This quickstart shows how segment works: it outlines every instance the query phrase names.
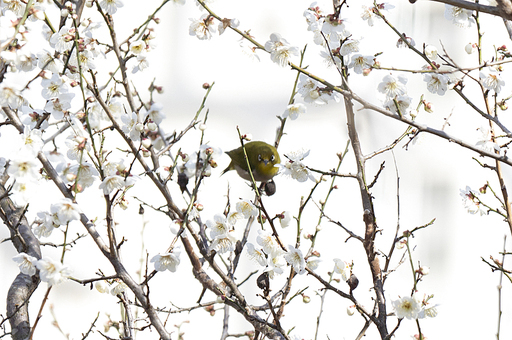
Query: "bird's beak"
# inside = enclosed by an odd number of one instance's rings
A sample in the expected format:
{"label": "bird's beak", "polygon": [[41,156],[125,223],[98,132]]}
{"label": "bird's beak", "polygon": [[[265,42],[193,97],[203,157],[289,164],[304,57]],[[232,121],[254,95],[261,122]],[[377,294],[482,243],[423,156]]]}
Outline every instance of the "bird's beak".
{"label": "bird's beak", "polygon": [[263,161],[266,166],[269,162],[269,160],[265,159]]}

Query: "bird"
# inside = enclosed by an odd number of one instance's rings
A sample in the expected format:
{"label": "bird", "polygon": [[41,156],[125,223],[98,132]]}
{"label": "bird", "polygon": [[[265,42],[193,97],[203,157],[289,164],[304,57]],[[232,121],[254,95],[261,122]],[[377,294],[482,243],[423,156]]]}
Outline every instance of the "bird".
{"label": "bird", "polygon": [[[281,161],[278,151],[275,147],[262,141],[251,141],[244,145],[254,179],[257,182],[268,182],[279,172],[279,168],[275,165],[280,163]],[[236,170],[239,176],[246,180],[252,181],[248,168],[247,162],[244,156],[244,151],[242,146],[239,148],[226,152],[231,159],[231,161],[227,168],[223,171],[221,175],[231,170]]]}

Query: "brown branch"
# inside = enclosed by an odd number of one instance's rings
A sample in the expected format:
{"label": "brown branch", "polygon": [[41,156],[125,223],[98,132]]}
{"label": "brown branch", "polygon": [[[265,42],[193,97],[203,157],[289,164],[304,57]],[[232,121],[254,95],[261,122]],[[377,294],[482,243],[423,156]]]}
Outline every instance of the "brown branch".
{"label": "brown branch", "polygon": [[[12,340],[23,340],[29,337],[31,330],[28,308],[28,302],[32,294],[37,288],[40,281],[37,275],[31,276],[21,273],[19,273],[12,283],[7,294],[6,305],[6,313],[10,323]],[[39,241],[32,232],[27,220],[23,213],[26,210],[16,208],[11,200],[6,194],[6,190],[4,186],[0,184],[0,216],[10,231],[12,242],[18,253],[25,253],[38,259],[42,258]]]}
{"label": "brown branch", "polygon": [[[165,340],[170,339],[170,335],[166,330],[156,311],[150,303],[143,291],[141,286],[132,278],[120,260],[111,254],[107,246],[99,234],[91,220],[82,212],[79,219],[91,236],[96,244],[103,254],[111,263],[120,279],[125,283],[134,294],[147,314],[152,324],[158,332],[161,338]],[[43,152],[39,152],[38,157],[48,175],[65,197],[74,200],[73,193],[69,190]],[[23,125],[11,109],[3,106],[3,110],[21,134],[23,131]]]}
{"label": "brown branch", "polygon": [[461,0],[429,0],[431,1],[438,2],[450,5],[457,7],[476,11],[493,15],[501,17],[505,19],[512,19],[512,14],[505,11],[495,6],[490,6],[484,5],[477,3]]}
{"label": "brown branch", "polygon": [[386,322],[387,319],[386,306],[381,268],[374,242],[377,231],[376,219],[372,202],[372,197],[366,182],[366,176],[365,159],[361,147],[358,134],[356,128],[355,117],[352,100],[345,95],[345,108],[347,120],[348,132],[355,157],[357,166],[357,179],[359,186],[363,210],[363,220],[365,224],[365,234],[363,243],[372,276],[378,310],[375,322],[381,337],[383,340],[388,334]]}

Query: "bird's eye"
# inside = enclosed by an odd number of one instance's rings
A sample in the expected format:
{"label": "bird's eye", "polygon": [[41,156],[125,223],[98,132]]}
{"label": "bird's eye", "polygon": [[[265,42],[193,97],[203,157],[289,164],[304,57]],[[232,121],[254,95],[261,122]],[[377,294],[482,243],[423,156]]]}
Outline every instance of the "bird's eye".
{"label": "bird's eye", "polygon": [[271,157],[271,161],[274,161],[275,160],[275,156],[273,154]]}
{"label": "bird's eye", "polygon": [[261,162],[262,160],[262,159],[261,155],[258,155],[258,161]]}

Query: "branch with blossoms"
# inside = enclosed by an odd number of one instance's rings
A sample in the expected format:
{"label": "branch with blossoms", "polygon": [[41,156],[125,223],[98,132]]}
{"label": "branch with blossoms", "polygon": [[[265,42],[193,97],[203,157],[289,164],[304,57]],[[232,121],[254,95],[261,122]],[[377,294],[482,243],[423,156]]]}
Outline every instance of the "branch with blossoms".
{"label": "branch with blossoms", "polygon": [[[415,123],[415,115],[411,118],[404,116],[410,104],[411,97],[406,96],[405,86],[406,80],[386,76],[383,83],[379,84],[379,91],[385,93],[388,99],[384,110],[373,105],[355,95],[348,86],[347,79],[342,79],[341,87],[335,86],[319,77],[308,72],[287,60],[292,56],[297,54],[297,50],[290,46],[288,42],[277,34],[273,34],[270,41],[265,45],[265,50],[269,52],[272,60],[282,66],[288,65],[302,74],[327,87],[323,90],[313,83],[307,85],[301,84],[303,88],[314,89],[310,93],[313,100],[321,98],[321,94],[335,91],[342,94],[345,98],[345,106],[349,128],[349,134],[356,156],[356,163],[358,167],[358,174],[364,175],[364,157],[358,157],[359,142],[353,121],[352,100],[359,102],[366,108],[382,113],[389,117],[402,121],[416,128],[415,135],[421,132],[429,132],[453,142],[478,153],[495,159],[497,164],[501,162],[511,165],[506,155],[501,155],[497,153],[471,145],[449,135],[442,130],[438,130]],[[338,13],[323,16],[317,8],[311,8],[307,17],[310,25],[309,30],[319,32],[326,44],[332,64],[338,65],[338,71],[346,65],[343,58],[350,53],[358,50],[357,44],[345,30],[343,20],[338,19]],[[421,52],[415,48],[413,40],[399,33],[385,18],[380,11],[384,8],[376,6],[368,11],[370,17],[374,14],[385,21],[399,36],[399,42],[413,50],[427,62],[432,71],[425,74],[425,80],[428,84],[428,91],[440,95],[445,94],[449,80],[432,60],[437,58],[437,51],[431,47]],[[372,244],[375,230],[372,214],[371,195],[362,191],[362,200],[364,209],[367,235],[365,238],[370,266],[374,271],[374,282],[377,293],[383,289],[379,287],[379,264],[372,266],[375,255]],[[491,90],[498,93],[503,83],[495,74],[486,74],[481,72],[478,80],[473,78],[485,92]],[[366,58],[356,55],[351,63],[352,67],[358,63],[368,74],[373,69],[377,69],[381,66],[371,58]],[[454,21],[460,25],[464,24],[464,16],[469,23],[472,19],[468,12],[447,6],[447,16],[450,12]],[[469,104],[490,121],[494,122],[509,136],[509,131],[489,109],[486,114],[482,112],[468,100]],[[502,185],[504,198],[508,203],[508,196],[499,170],[497,174]],[[453,89],[466,99],[462,93],[462,83],[458,82]],[[212,17],[220,18],[213,11],[201,2],[203,6]],[[366,188],[366,183],[364,177],[358,177],[361,188]],[[385,320],[381,325],[381,336],[386,337]],[[251,37],[250,41],[260,48],[263,44],[257,43]],[[385,319],[385,304],[381,303],[382,313]],[[427,111],[431,110],[430,104],[423,102]],[[320,30],[319,18],[324,19],[322,29]],[[203,25],[203,30],[207,30],[211,23]],[[328,46],[331,40],[335,47]],[[463,71],[452,64],[457,71]],[[239,34],[239,29],[233,29]],[[510,207],[507,202],[504,207]],[[290,164],[296,163],[291,159]],[[467,76],[469,72],[462,72]],[[319,38],[320,44],[324,43]]]}
{"label": "branch with blossoms", "polygon": [[[384,231],[379,228],[372,190],[382,181],[383,163],[374,175],[369,165],[375,156],[387,154],[409,138],[405,148],[425,132],[460,145],[495,164],[480,163],[495,173],[500,190],[489,187],[500,208],[492,208],[469,189],[462,195],[468,205],[483,206],[505,218],[512,232],[511,209],[501,163],[512,165],[506,153],[512,137],[500,114],[510,98],[500,97],[504,82],[501,75],[511,56],[506,47],[497,48],[494,55],[484,62],[481,50],[483,36],[477,13],[447,6],[445,16],[459,26],[478,26],[478,61],[474,67],[462,68],[445,50],[442,56],[435,47],[425,43],[421,49],[385,16],[394,6],[379,4],[364,8],[360,19],[371,26],[381,20],[390,34],[396,34],[399,47],[413,51],[418,61],[418,70],[383,65],[378,54],[360,55],[361,41],[344,18],[349,2],[335,1],[332,11],[325,13],[315,3],[303,13],[314,43],[323,50],[321,54],[336,70],[324,75],[312,73],[305,63],[306,49],[300,50],[276,32],[264,43],[239,28],[239,20],[222,18],[201,0],[197,3],[208,12],[189,26],[189,34],[203,41],[230,29],[242,37],[245,51],[256,59],[259,51],[267,52],[274,64],[294,71],[295,79],[284,113],[278,117],[275,147],[280,146],[290,122],[306,114],[307,104],[325,105],[343,101],[349,141],[333,167],[313,166],[305,164],[311,150],[283,151],[282,175],[311,187],[308,196],[302,197],[294,215],[257,191],[254,200],[228,197],[225,210],[206,220],[202,202],[222,151],[217,146],[205,144],[208,112],[205,104],[213,86],[204,84],[205,95],[198,111],[179,134],[166,134],[163,127],[164,109],[153,97],[159,86],[152,82],[148,96],[135,87],[134,76],[148,69],[148,54],[154,50],[152,26],[160,9],[170,1],[164,0],[124,41],[119,41],[118,14],[124,4],[120,0],[83,2],[49,5],[37,3],[3,2],[0,30],[1,61],[5,66],[0,72],[0,105],[6,118],[0,128],[14,135],[11,150],[2,150],[0,165],[5,192],[1,192],[2,216],[12,235],[11,240],[19,254],[15,259],[21,270],[8,295],[10,328],[22,330],[13,339],[33,337],[51,292],[68,279],[79,284],[95,282],[96,291],[115,296],[122,311],[118,324],[120,337],[132,338],[136,329],[153,328],[163,340],[172,338],[164,317],[206,308],[209,314],[218,307],[225,314],[221,323],[222,339],[229,337],[231,310],[243,317],[256,338],[290,339],[296,323],[290,315],[299,296],[308,304],[311,285],[322,298],[316,322],[316,339],[325,316],[323,303],[328,290],[351,305],[347,312],[361,317],[357,338],[361,338],[373,328],[383,340],[393,337],[407,318],[416,323],[419,339],[425,339],[419,320],[436,315],[431,294],[420,295],[418,287],[428,273],[428,267],[415,264],[412,235],[433,222],[400,233],[399,221],[387,254],[380,251]],[[423,77],[428,95],[441,96],[452,90],[490,126],[477,143],[466,142],[440,128],[422,123],[423,112],[432,113],[432,104],[421,94],[414,109],[407,88],[407,75]],[[137,196],[140,202],[139,215],[144,215],[143,207],[150,207],[172,225],[172,236],[161,238],[158,249],[145,249],[138,277],[133,275],[122,255],[132,251],[121,215],[128,207],[132,192],[141,186],[149,191]],[[73,278],[64,255],[71,250],[68,232],[80,223],[115,272],[111,275],[91,274],[91,278]],[[407,125],[390,145],[364,155],[366,142],[357,127],[356,105]],[[180,281],[177,271],[183,264],[182,256],[186,256],[199,287],[197,304],[183,309],[167,305],[154,288],[167,270],[174,274],[172,283]],[[326,221],[336,224],[349,235],[345,242],[355,242],[364,261],[333,258],[334,266],[327,274],[318,268],[322,253],[316,241],[334,235],[320,225]],[[331,194],[346,181],[357,183],[357,191],[345,194],[359,196],[363,224],[342,222],[325,211],[339,205]],[[386,295],[385,284],[391,267],[407,263],[411,271],[410,289],[396,298]],[[29,190],[43,181],[56,187],[65,198],[50,202],[48,211],[33,212]],[[377,105],[359,96],[354,89],[361,76],[385,72],[376,89],[381,103]],[[25,31],[39,14],[47,47],[36,55],[27,52]],[[26,307],[40,280],[49,285],[34,322],[31,326]],[[43,238],[58,238],[62,252],[59,262],[40,252]],[[319,211],[314,232],[308,233],[307,208],[315,204]],[[44,107],[28,100],[29,92],[40,81]],[[113,59],[108,76],[100,73],[95,65],[111,54]],[[20,89],[12,79],[22,72],[37,72]],[[360,277],[371,277],[371,282],[361,282],[371,293],[364,297],[355,292]],[[90,19],[81,20],[83,13],[98,13],[106,30]],[[258,269],[247,275],[241,271],[247,267],[243,255]],[[468,87],[478,86],[482,98],[468,96]],[[103,216],[91,219],[90,203]],[[195,146],[182,139],[186,135],[198,141]],[[350,165],[346,157],[349,152],[355,156]],[[205,295],[215,302],[201,303]],[[138,311],[146,313],[147,318],[137,318]],[[279,230],[293,225],[293,232]],[[389,324],[396,318],[396,324],[390,332]],[[91,203],[85,193],[95,195]],[[342,163],[352,171],[340,170]],[[474,4],[481,11],[491,9]],[[290,61],[300,55],[299,64]],[[34,221],[31,236],[29,218]],[[473,53],[473,44],[466,51]],[[367,299],[373,306],[364,306]]]}

